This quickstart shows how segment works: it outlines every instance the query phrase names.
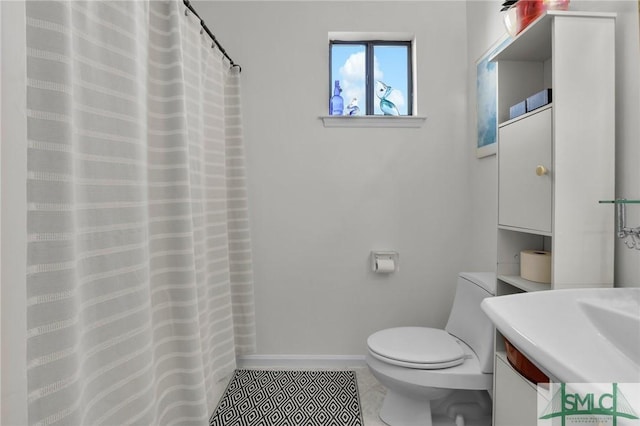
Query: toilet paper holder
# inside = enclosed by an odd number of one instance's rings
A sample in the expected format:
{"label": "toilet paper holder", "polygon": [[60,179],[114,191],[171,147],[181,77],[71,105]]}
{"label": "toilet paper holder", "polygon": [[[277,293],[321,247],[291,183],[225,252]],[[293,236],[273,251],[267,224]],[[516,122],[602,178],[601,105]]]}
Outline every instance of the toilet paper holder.
{"label": "toilet paper holder", "polygon": [[399,256],[398,252],[394,251],[371,251],[370,257],[371,263],[371,271],[378,273],[390,273],[395,272],[399,270]]}

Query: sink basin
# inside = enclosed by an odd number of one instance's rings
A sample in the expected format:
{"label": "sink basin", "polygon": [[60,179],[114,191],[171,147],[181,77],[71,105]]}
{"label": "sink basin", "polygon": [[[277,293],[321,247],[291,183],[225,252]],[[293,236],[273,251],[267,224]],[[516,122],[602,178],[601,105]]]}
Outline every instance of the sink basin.
{"label": "sink basin", "polygon": [[542,291],[487,298],[482,303],[482,308],[502,334],[519,350],[555,382],[624,383],[640,383],[640,288],[616,288],[612,289],[579,289]]}
{"label": "sink basin", "polygon": [[640,333],[640,292],[633,292],[627,300],[616,297],[588,298],[578,300],[578,304],[603,338],[607,340],[640,367],[640,344],[638,340]]}

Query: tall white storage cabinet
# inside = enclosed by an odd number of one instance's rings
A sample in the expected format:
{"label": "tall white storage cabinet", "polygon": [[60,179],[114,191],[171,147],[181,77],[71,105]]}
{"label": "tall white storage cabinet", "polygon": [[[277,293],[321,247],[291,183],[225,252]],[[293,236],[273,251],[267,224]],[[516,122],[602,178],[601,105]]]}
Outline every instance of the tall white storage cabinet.
{"label": "tall white storage cabinet", "polygon": [[[612,287],[614,272],[614,218],[610,210],[599,204],[599,200],[615,199],[615,14],[562,11],[549,11],[534,22],[494,56],[498,71],[498,166],[497,295],[521,292],[583,287]],[[536,425],[536,386],[519,375],[507,361],[502,336],[496,333],[496,366],[494,376],[494,426]],[[551,251],[551,284],[544,284],[520,278],[520,252],[527,249]],[[510,120],[509,107],[546,88],[552,88],[552,103]]]}

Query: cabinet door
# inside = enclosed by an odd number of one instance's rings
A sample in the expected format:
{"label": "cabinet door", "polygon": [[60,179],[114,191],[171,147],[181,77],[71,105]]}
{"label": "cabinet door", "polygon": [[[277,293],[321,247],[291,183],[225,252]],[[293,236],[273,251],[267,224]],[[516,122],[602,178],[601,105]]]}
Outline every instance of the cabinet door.
{"label": "cabinet door", "polygon": [[523,378],[516,372],[501,357],[496,357],[495,371],[494,408],[494,426],[535,426],[538,424],[537,408],[537,392],[534,386]]}
{"label": "cabinet door", "polygon": [[[499,164],[499,225],[509,226],[550,233],[552,229],[552,182],[553,170],[551,170],[552,160],[552,108],[547,109],[500,127],[499,134],[498,160]],[[543,166],[546,171],[539,176],[538,166]]]}

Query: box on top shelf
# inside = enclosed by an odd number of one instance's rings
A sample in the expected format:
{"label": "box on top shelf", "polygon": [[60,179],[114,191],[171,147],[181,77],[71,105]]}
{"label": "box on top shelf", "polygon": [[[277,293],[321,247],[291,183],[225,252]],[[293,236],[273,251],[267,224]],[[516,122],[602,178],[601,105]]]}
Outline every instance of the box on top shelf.
{"label": "box on top shelf", "polygon": [[524,114],[527,112],[526,105],[526,101],[524,100],[510,107],[509,112],[509,119],[512,119]]}
{"label": "box on top shelf", "polygon": [[548,104],[552,102],[552,89],[548,88],[528,97],[526,100],[526,111],[529,112]]}

